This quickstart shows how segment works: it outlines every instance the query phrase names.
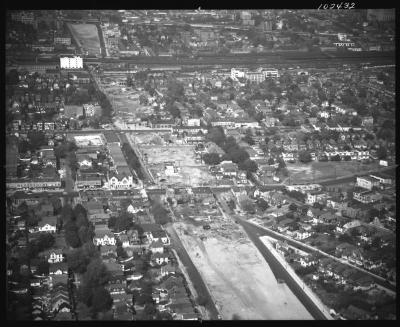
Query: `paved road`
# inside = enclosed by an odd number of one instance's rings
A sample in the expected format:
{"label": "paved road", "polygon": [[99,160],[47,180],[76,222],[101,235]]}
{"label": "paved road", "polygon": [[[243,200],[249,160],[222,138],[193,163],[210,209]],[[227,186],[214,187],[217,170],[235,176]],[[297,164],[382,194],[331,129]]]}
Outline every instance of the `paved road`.
{"label": "paved road", "polygon": [[186,251],[177,234],[173,226],[171,224],[166,227],[166,229],[170,237],[172,247],[175,249],[181,261],[185,267],[190,279],[194,286],[199,296],[202,296],[208,299],[206,306],[206,308],[210,314],[210,320],[218,320],[219,313],[214,303],[211,295],[200,274]]}

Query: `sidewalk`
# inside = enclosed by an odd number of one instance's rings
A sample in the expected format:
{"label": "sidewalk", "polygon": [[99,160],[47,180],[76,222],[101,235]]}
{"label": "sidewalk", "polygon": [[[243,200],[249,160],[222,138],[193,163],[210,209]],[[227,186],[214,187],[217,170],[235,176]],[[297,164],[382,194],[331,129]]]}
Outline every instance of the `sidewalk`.
{"label": "sidewalk", "polygon": [[286,261],[275,249],[270,242],[268,236],[263,236],[259,238],[263,243],[279,262],[286,270],[297,284],[303,289],[304,293],[308,296],[310,300],[312,300],[316,307],[320,310],[327,320],[334,320],[334,318],[329,314],[329,310],[314,293],[298,276],[291,267]]}

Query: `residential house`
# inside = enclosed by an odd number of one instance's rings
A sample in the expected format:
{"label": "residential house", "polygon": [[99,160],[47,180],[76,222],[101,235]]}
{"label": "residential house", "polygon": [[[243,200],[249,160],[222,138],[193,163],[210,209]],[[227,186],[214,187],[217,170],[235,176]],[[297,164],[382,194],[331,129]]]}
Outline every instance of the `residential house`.
{"label": "residential house", "polygon": [[169,237],[168,236],[165,230],[154,230],[150,232],[148,237],[150,241],[151,242],[156,241],[160,241],[164,244],[162,245],[169,245],[170,243]]}
{"label": "residential house", "polygon": [[95,235],[93,239],[93,241],[96,246],[99,245],[114,245],[116,244],[116,240],[114,234],[109,230],[97,230],[96,228],[95,233]]}
{"label": "residential house", "polygon": [[66,275],[68,272],[68,266],[66,262],[59,262],[51,265],[50,264],[49,270],[49,274],[52,275]]}
{"label": "residential house", "polygon": [[38,222],[38,230],[39,232],[54,233],[56,232],[56,228],[57,218],[54,216],[50,217],[42,217],[41,221]]}
{"label": "residential house", "polygon": [[154,264],[161,265],[169,262],[169,258],[168,254],[164,253],[154,253],[151,255],[150,264],[152,265],[156,265]]}
{"label": "residential house", "polygon": [[43,257],[51,264],[62,262],[64,261],[64,250],[60,248],[53,248],[40,252],[38,256]]}

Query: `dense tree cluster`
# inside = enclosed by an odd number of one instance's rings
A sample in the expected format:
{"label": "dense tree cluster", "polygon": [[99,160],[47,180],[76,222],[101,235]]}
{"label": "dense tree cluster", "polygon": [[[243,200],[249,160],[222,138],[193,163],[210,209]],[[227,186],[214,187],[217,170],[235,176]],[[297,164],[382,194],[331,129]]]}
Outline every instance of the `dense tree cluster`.
{"label": "dense tree cluster", "polygon": [[162,204],[158,202],[154,202],[151,209],[151,212],[153,215],[156,223],[159,224],[164,225],[171,221],[171,216],[170,218],[168,210],[164,208]]}

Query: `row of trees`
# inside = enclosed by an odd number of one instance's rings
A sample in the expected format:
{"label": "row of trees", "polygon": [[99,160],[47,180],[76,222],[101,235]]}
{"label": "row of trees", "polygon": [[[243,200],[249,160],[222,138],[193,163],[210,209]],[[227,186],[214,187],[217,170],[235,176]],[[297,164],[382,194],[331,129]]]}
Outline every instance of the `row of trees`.
{"label": "row of trees", "polygon": [[60,226],[64,228],[65,232],[65,239],[68,245],[74,248],[78,248],[83,244],[87,242],[91,242],[94,236],[94,228],[93,224],[88,221],[86,209],[80,204],[78,204],[73,208],[68,204],[62,208],[61,214],[61,218],[59,222]]}
{"label": "row of trees", "polygon": [[111,308],[113,301],[109,293],[104,287],[109,282],[111,275],[102,261],[98,249],[93,243],[94,231],[94,227],[89,221],[87,217],[87,211],[81,204],[77,204],[74,208],[67,204],[62,209],[60,223],[65,230],[65,239],[68,245],[73,248],[67,255],[67,259],[68,267],[76,274],[82,276],[81,283],[77,293],[78,297],[78,304],[76,310],[80,320],[87,320],[105,318],[112,319],[112,315],[107,314]]}

